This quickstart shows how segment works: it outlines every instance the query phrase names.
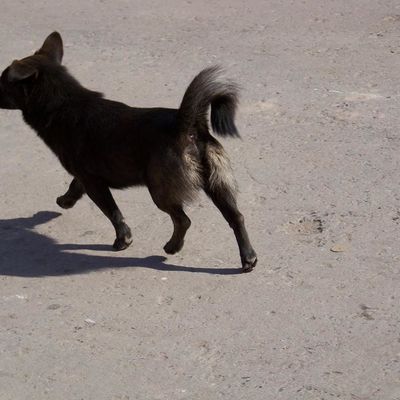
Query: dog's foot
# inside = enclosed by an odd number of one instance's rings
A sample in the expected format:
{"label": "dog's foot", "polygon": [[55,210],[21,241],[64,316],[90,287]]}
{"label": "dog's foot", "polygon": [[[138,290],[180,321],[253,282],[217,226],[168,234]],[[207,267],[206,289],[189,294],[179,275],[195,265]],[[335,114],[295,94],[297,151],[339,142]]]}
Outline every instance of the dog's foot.
{"label": "dog's foot", "polygon": [[114,250],[119,251],[123,250],[129,247],[131,244],[133,240],[131,237],[124,237],[122,238],[118,238],[114,241],[113,246]]}
{"label": "dog's foot", "polygon": [[179,242],[176,242],[171,240],[167,242],[163,249],[168,254],[174,254],[178,252],[183,248],[184,242],[183,240]]}
{"label": "dog's foot", "polygon": [[256,265],[258,260],[257,261],[257,256],[255,252],[253,251],[252,253],[242,258],[242,272],[244,273],[251,272]]}
{"label": "dog's foot", "polygon": [[64,195],[62,195],[56,199],[56,202],[61,208],[66,209],[72,208],[75,205],[76,201],[76,200]]}

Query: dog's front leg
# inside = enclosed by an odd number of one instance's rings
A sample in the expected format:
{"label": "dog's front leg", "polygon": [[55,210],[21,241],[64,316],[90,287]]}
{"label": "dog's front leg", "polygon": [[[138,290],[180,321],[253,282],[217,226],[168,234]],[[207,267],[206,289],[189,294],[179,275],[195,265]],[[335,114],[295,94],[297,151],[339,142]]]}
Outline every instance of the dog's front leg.
{"label": "dog's front leg", "polygon": [[116,204],[108,187],[102,180],[96,177],[90,176],[82,179],[82,182],[87,194],[91,199],[109,219],[115,228],[116,234],[116,239],[114,242],[113,246],[115,250],[125,250],[132,242],[132,237],[130,229],[124,221],[123,215]]}
{"label": "dog's front leg", "polygon": [[85,192],[85,188],[84,187],[78,179],[74,178],[71,183],[67,192],[63,195],[59,197],[58,197],[56,201],[59,206],[65,209],[68,209],[73,207],[78,200],[82,197]]}

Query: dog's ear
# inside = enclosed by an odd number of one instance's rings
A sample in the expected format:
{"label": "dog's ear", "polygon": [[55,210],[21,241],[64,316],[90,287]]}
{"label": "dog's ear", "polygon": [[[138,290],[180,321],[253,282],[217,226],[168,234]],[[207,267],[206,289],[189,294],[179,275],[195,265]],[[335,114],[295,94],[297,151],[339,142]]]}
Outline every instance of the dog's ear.
{"label": "dog's ear", "polygon": [[42,46],[35,54],[41,54],[46,56],[53,61],[60,64],[62,60],[63,56],[63,42],[60,34],[55,31],[48,36],[44,42]]}
{"label": "dog's ear", "polygon": [[32,77],[37,77],[39,73],[37,67],[30,62],[26,60],[16,60],[12,62],[9,68],[8,75],[8,80],[11,82],[20,81],[27,78]]}

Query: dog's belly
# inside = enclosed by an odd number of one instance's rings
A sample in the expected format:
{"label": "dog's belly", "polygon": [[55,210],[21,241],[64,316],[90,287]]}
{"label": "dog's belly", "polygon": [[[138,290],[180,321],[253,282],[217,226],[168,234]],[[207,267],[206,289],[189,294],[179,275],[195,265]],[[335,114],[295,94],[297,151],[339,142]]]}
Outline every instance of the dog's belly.
{"label": "dog's belly", "polygon": [[145,185],[145,181],[143,175],[138,173],[132,173],[128,175],[119,174],[118,176],[106,177],[104,177],[105,180],[110,188],[121,189],[133,186]]}
{"label": "dog's belly", "polygon": [[96,175],[101,176],[106,182],[109,187],[119,189],[137,185],[144,185],[144,173],[145,169],[141,162],[134,158],[126,158],[121,156],[115,158],[106,160],[102,163],[97,165],[97,171],[94,171]]}

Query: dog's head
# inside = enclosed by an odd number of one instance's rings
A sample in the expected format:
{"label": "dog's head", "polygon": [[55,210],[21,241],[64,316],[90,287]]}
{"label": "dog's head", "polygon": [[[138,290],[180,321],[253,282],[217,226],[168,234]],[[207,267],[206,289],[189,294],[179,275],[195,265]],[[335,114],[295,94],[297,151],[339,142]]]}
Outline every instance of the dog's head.
{"label": "dog's head", "polygon": [[61,35],[57,32],[53,32],[45,40],[41,48],[32,55],[22,59],[13,61],[3,72],[0,79],[0,108],[9,109],[24,109],[29,98],[33,93],[37,93],[36,89],[52,76],[56,71],[61,69],[61,63],[63,55],[63,45]]}

